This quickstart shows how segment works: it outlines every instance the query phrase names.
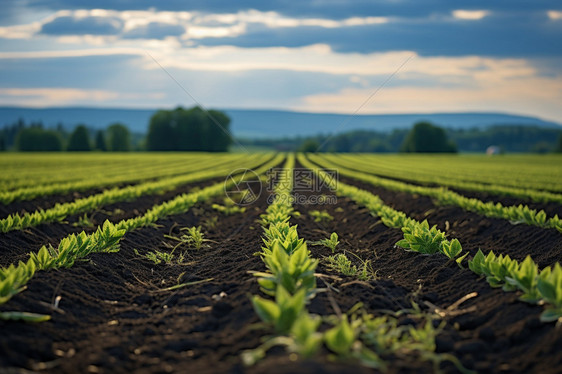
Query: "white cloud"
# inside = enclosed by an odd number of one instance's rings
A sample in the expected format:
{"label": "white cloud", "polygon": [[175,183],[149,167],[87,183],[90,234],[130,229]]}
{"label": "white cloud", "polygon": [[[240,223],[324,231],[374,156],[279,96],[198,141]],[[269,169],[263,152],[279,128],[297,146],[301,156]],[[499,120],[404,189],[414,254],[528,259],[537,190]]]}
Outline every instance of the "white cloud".
{"label": "white cloud", "polygon": [[136,100],[141,99],[149,100],[162,98],[165,95],[161,93],[124,93],[115,91],[103,90],[88,90],[72,88],[0,88],[0,105],[24,105],[34,107],[45,107],[57,105],[63,105],[85,103],[89,104],[110,103],[116,99]]}
{"label": "white cloud", "polygon": [[4,27],[0,27],[0,38],[9,39],[31,39],[34,35],[40,31],[42,23],[40,22],[32,22],[34,23]]}
{"label": "white cloud", "polygon": [[[511,113],[530,114],[560,122],[562,118],[562,110],[559,104],[562,100],[562,77],[551,79],[530,76],[518,79],[488,80],[489,77],[481,77],[475,76],[473,86],[457,87],[444,87],[437,85],[429,87],[414,87],[410,86],[384,87],[363,107],[360,113],[420,113],[470,111],[502,111]],[[335,93],[312,95],[303,98],[301,104],[294,107],[294,109],[315,111],[319,112],[328,111],[346,113],[354,112],[374,91],[378,87],[371,87],[367,89],[353,89],[347,88]]]}
{"label": "white cloud", "polygon": [[[295,18],[284,16],[276,12],[263,12],[255,10],[251,10],[228,14],[207,14],[199,12],[176,12],[151,10],[129,11],[121,11],[101,9],[61,10],[46,17],[39,22],[28,24],[4,27],[0,27],[0,38],[30,39],[40,31],[42,26],[66,17],[79,21],[86,18],[107,19],[109,23],[122,22],[124,34],[138,28],[145,27],[152,23],[185,27],[187,32],[183,39],[196,39],[212,37],[235,37],[245,33],[248,24],[260,24],[270,28],[293,28],[307,26],[313,26],[325,28],[336,28],[387,23],[390,19],[383,17],[354,17],[341,20],[335,20],[319,18]],[[111,36],[100,36],[101,40],[109,41],[114,40]]]}
{"label": "white cloud", "polygon": [[317,18],[299,18],[287,17],[273,11],[267,12],[263,12],[255,10],[249,10],[234,14],[224,15],[203,15],[197,18],[196,22],[207,23],[210,21],[221,22],[232,24],[237,23],[255,23],[262,24],[271,28],[289,28],[307,26],[313,26],[325,28],[335,28],[364,25],[381,24],[388,22],[390,20],[385,17],[354,17],[341,20],[336,20]]}
{"label": "white cloud", "polygon": [[458,19],[467,20],[479,20],[489,15],[490,13],[489,11],[483,10],[460,10],[460,9],[452,12],[453,16]]}
{"label": "white cloud", "polygon": [[[414,56],[365,109],[365,112],[402,112],[425,111],[480,110],[524,111],[561,121],[562,84],[560,70],[556,67],[552,78],[543,78],[539,69],[531,62],[522,58],[496,58],[477,56],[431,57],[418,55],[410,50],[376,53],[338,53],[325,43],[295,48],[281,47],[257,48],[244,48],[231,46],[191,47],[195,39],[210,37],[233,37],[245,34],[249,28],[258,24],[270,28],[293,28],[306,26],[328,28],[339,28],[392,22],[396,19],[373,17],[360,17],[337,20],[317,18],[292,18],[273,12],[248,11],[228,14],[206,14],[193,12],[123,11],[93,9],[95,10],[59,11],[37,22],[0,28],[0,39],[37,39],[57,43],[54,49],[40,51],[12,52],[2,50],[0,60],[67,58],[93,56],[132,55],[140,58],[123,60],[125,65],[140,78],[159,71],[160,67],[147,55],[147,51],[164,67],[174,74],[186,76],[203,72],[231,75],[245,73],[252,79],[252,72],[260,72],[260,80],[249,82],[255,86],[267,85],[264,72],[270,72],[273,80],[277,71],[324,74],[324,79],[330,79],[328,75],[338,75],[340,79],[322,94],[306,95],[296,87],[293,98],[277,102],[279,107],[291,106],[303,110],[352,112],[387,77],[409,58]],[[107,89],[85,90],[78,88],[0,88],[0,103],[41,106],[83,103],[115,103],[119,101],[136,100],[150,106],[155,104],[149,100],[164,97],[154,93],[135,94]],[[122,20],[123,32],[119,35],[80,35],[46,36],[37,34],[43,25],[60,17],[105,17]],[[162,39],[131,40],[121,37],[128,32],[154,23],[184,27],[186,31],[181,37],[169,36]],[[491,14],[485,10],[455,10],[451,17],[462,20],[478,20]],[[260,99],[248,93],[243,100],[213,103],[223,107],[259,105]],[[562,20],[562,11],[548,11],[550,20]],[[72,62],[60,61],[72,68]]]}
{"label": "white cloud", "polygon": [[0,97],[4,96],[15,97],[20,97],[36,103],[55,104],[71,102],[78,100],[82,100],[86,99],[94,101],[104,101],[118,97],[120,93],[101,90],[85,90],[70,88],[0,88]]}
{"label": "white cloud", "polygon": [[551,10],[547,12],[548,17],[552,20],[562,20],[562,11],[559,11]]}

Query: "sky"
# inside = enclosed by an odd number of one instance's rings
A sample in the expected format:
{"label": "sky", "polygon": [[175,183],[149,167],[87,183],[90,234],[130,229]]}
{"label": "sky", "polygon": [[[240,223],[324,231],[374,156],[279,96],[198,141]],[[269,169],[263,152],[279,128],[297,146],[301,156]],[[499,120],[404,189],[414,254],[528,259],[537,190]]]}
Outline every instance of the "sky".
{"label": "sky", "polygon": [[319,112],[373,114],[378,113],[499,112],[530,115],[562,123],[562,5],[561,1],[482,0],[460,1],[434,0],[314,0],[306,1],[218,0],[168,1],[2,0],[0,19],[0,104],[37,107],[70,106],[144,108],[168,108],[201,104],[206,107],[223,108],[280,109]]}

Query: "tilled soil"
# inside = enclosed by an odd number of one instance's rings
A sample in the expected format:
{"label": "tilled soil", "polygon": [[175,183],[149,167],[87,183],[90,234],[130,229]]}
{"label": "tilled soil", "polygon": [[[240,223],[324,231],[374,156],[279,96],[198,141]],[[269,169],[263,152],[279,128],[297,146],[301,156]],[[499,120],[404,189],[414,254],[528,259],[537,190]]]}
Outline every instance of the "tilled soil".
{"label": "tilled soil", "polygon": [[[100,207],[92,212],[68,216],[61,222],[43,223],[35,227],[31,227],[24,230],[16,230],[0,234],[0,247],[3,251],[0,261],[0,266],[6,266],[12,263],[16,263],[20,260],[24,260],[30,251],[36,251],[43,245],[50,244],[56,247],[61,239],[73,233],[85,232],[90,233],[94,231],[96,227],[103,224],[106,219],[115,224],[122,220],[136,217],[143,214],[154,206],[170,200],[179,195],[209,186],[224,180],[224,178],[215,178],[208,180],[202,181],[182,186],[172,191],[160,194],[145,195],[133,201],[125,201]],[[86,216],[87,221],[80,221]]]}
{"label": "tilled soil", "polygon": [[[353,362],[332,362],[325,351],[314,359],[295,361],[280,348],[273,348],[265,359],[252,368],[245,368],[238,357],[243,350],[257,347],[269,331],[260,326],[248,296],[260,292],[256,280],[248,271],[265,269],[261,259],[253,253],[260,251],[262,231],[257,221],[267,206],[267,194],[263,193],[243,214],[224,216],[212,209],[210,203],[197,205],[187,213],[160,220],[157,227],[142,228],[125,235],[118,253],[96,254],[68,269],[38,273],[25,290],[0,307],[0,311],[13,310],[52,314],[52,320],[44,323],[0,322],[0,372],[39,371],[49,373],[151,373],[180,372],[215,373],[309,373],[374,372]],[[415,302],[429,315],[433,307],[446,308],[469,293],[478,293],[442,318],[434,314],[436,325],[445,320],[443,331],[437,338],[437,352],[450,353],[459,358],[465,367],[484,373],[562,373],[562,330],[538,320],[543,308],[518,301],[518,294],[491,288],[486,281],[439,255],[427,256],[404,251],[393,246],[403,236],[400,230],[388,228],[363,208],[346,198],[338,197],[335,204],[296,204],[294,208],[302,214],[290,222],[298,225],[299,235],[309,241],[319,240],[336,231],[340,237],[339,251],[345,251],[353,262],[360,266],[359,259],[370,260],[375,280],[363,281],[329,271],[322,260],[332,252],[325,247],[310,245],[312,256],[320,259],[318,287],[332,290],[319,293],[307,308],[313,313],[327,315],[348,310],[360,301],[368,312],[378,315],[391,311],[405,311]],[[460,240],[464,248],[474,254],[478,248],[509,254],[519,260],[529,253],[542,267],[562,259],[561,236],[557,232],[486,218],[454,208],[436,206],[430,199],[382,190],[345,180],[380,195],[386,203],[418,219],[427,219]],[[196,251],[179,246],[174,253],[187,253],[182,264],[155,264],[136,253],[159,250],[169,252],[176,242],[164,235],[180,235],[180,228],[201,225],[210,240],[209,247]],[[38,238],[25,233],[18,239],[1,234],[3,248],[10,243],[11,259],[29,253],[29,240],[44,241],[51,236],[62,236],[70,231],[68,226],[48,225],[54,232],[43,230]],[[411,373],[432,372],[432,365],[416,358],[386,357],[390,372]],[[326,211],[335,219],[316,223],[309,213],[313,209]],[[404,313],[400,318],[401,324],[419,324],[418,318]],[[441,365],[443,372],[458,372],[450,363]],[[174,290],[165,288],[188,282],[197,282]],[[306,196],[332,193],[323,190],[316,192],[304,192]],[[114,208],[124,210],[117,203]]]}

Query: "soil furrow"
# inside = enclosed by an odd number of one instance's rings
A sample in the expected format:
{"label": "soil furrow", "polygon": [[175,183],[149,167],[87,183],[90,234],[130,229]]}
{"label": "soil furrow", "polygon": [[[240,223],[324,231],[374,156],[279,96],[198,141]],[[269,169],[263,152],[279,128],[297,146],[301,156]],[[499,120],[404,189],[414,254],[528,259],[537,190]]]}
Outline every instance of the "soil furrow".
{"label": "soil furrow", "polygon": [[[225,177],[221,177],[185,185],[163,194],[144,195],[135,200],[120,202],[101,207],[94,212],[84,213],[67,217],[64,222],[45,223],[23,230],[17,230],[4,233],[0,233],[0,247],[2,251],[0,266],[6,266],[17,261],[26,259],[29,252],[38,250],[41,246],[49,244],[57,246],[61,239],[73,233],[78,233],[82,231],[89,233],[93,232],[97,226],[102,225],[105,220],[116,223],[122,220],[136,217],[143,214],[152,207],[172,199],[176,196],[223,181]],[[91,225],[84,225],[79,222],[85,213]]]}
{"label": "soil furrow", "polygon": [[[299,234],[307,240],[317,240],[328,237],[334,231],[340,236],[339,250],[349,251],[364,260],[370,260],[378,279],[366,282],[330,272],[321,264],[317,271],[340,277],[341,281],[330,281],[340,292],[334,297],[343,312],[361,300],[369,312],[377,314],[385,310],[395,311],[411,307],[412,300],[427,311],[432,304],[444,309],[467,294],[475,292],[479,295],[462,304],[458,309],[467,309],[468,312],[457,316],[447,315],[444,319],[447,323],[444,330],[436,340],[438,352],[450,353],[459,358],[467,368],[475,369],[479,372],[511,372],[524,373],[558,367],[562,364],[562,352],[557,352],[556,347],[562,345],[562,332],[551,324],[540,323],[539,316],[544,307],[530,305],[517,300],[517,294],[491,288],[487,282],[466,269],[461,269],[442,255],[423,255],[405,251],[393,246],[402,236],[401,230],[386,228],[381,221],[347,198],[339,197],[336,205],[313,206],[301,205],[297,207],[302,214],[301,218],[294,221],[299,224]],[[315,223],[308,212],[313,209],[325,210],[335,218],[332,222]],[[311,311],[333,310],[325,295],[320,295],[311,304]],[[321,258],[332,254],[328,247],[310,246],[314,257]],[[352,255],[347,255],[355,265],[361,266],[360,261]],[[446,364],[446,372],[457,372],[452,366]],[[406,372],[412,372],[413,366],[409,365]],[[560,256],[562,251],[558,249],[556,256]],[[406,317],[404,323],[412,323]],[[329,191],[321,191],[327,195]],[[526,353],[532,351],[533,355]]]}
{"label": "soil furrow", "polygon": [[[158,221],[158,228],[143,228],[126,234],[119,253],[93,255],[88,261],[77,264],[72,268],[54,272],[43,272],[30,282],[28,290],[16,296],[1,309],[22,310],[46,313],[51,311],[40,302],[51,304],[53,297],[62,296],[59,305],[64,314],[54,312],[52,321],[35,325],[13,322],[7,323],[1,322],[3,333],[0,342],[2,351],[1,366],[32,369],[45,368],[45,372],[62,373],[90,372],[109,373],[133,371],[140,373],[181,372],[188,368],[197,372],[220,372],[241,370],[239,352],[259,345],[260,334],[251,329],[252,324],[258,321],[247,295],[259,292],[257,282],[247,272],[251,270],[262,270],[263,264],[253,253],[259,251],[261,231],[255,221],[266,207],[266,194],[257,203],[249,207],[243,215],[223,216],[211,209],[209,204],[195,206],[190,212]],[[155,264],[136,255],[134,251],[169,250],[162,242],[174,243],[164,237],[165,233],[180,234],[179,228],[203,224],[210,240],[210,248],[187,252],[184,265]],[[172,291],[160,291],[164,288],[186,282],[203,281],[209,278],[214,279]],[[211,218],[219,216],[214,227]]]}
{"label": "soil furrow", "polygon": [[556,229],[546,229],[524,224],[515,225],[504,219],[489,218],[475,213],[465,211],[458,207],[437,205],[428,197],[386,190],[366,183],[347,178],[341,178],[342,182],[353,185],[377,195],[389,206],[405,213],[409,216],[420,221],[427,219],[431,225],[436,225],[447,234],[449,238],[458,238],[464,249],[470,251],[473,256],[479,248],[485,251],[493,250],[497,253],[507,254],[520,261],[524,259],[526,255],[531,255],[541,268],[557,262],[562,262],[562,236]]}

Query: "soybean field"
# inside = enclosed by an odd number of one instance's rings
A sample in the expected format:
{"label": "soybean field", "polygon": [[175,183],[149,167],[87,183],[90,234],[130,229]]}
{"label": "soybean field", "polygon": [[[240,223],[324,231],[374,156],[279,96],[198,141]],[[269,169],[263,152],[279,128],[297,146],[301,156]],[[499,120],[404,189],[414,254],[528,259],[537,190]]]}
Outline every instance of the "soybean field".
{"label": "soybean field", "polygon": [[407,155],[300,153],[133,153],[129,154],[3,154],[0,163],[0,373],[379,373],[561,373],[562,365],[562,155]]}

